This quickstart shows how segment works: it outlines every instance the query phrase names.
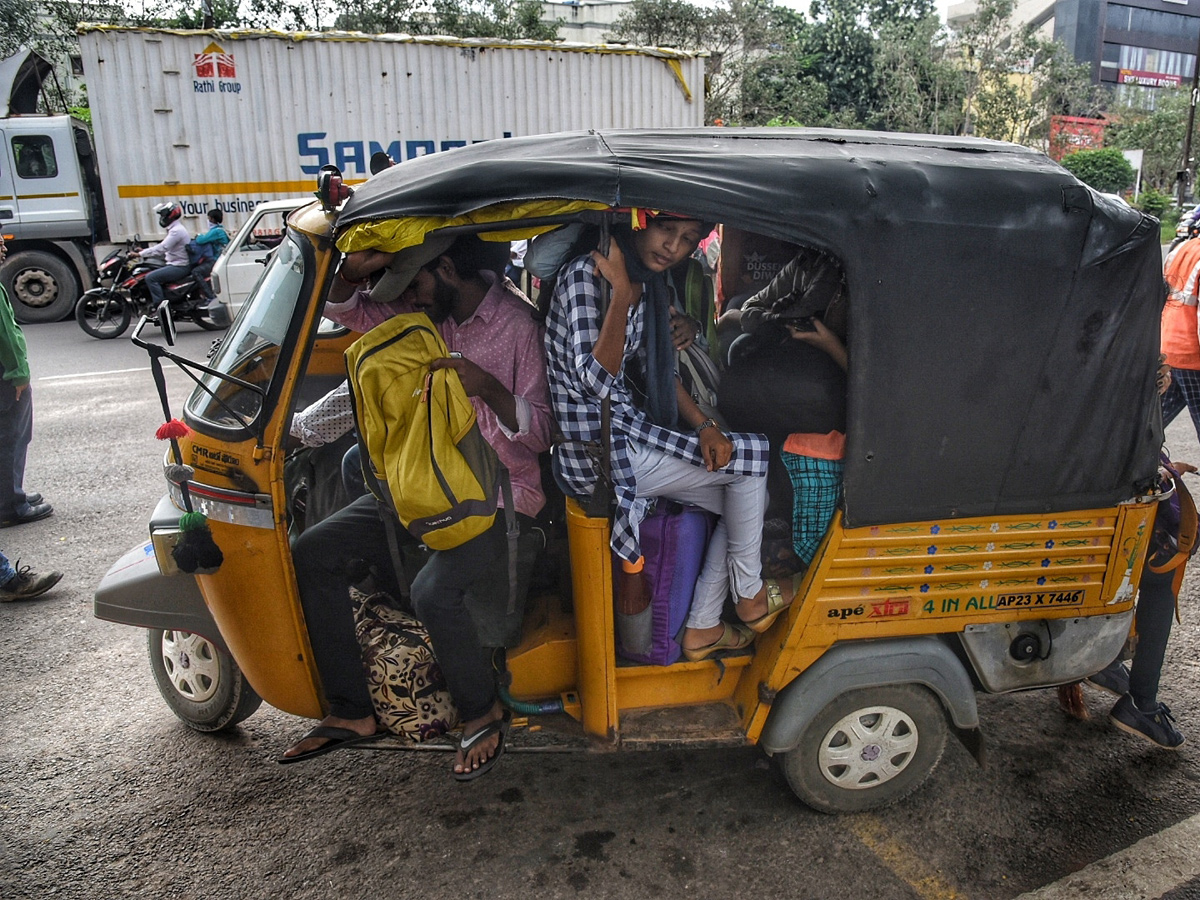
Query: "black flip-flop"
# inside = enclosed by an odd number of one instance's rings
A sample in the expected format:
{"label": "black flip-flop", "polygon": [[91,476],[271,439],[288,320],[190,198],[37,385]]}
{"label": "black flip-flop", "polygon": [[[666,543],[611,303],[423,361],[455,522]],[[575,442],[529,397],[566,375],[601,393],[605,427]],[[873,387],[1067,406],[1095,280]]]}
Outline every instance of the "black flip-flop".
{"label": "black flip-flop", "polygon": [[486,774],[493,768],[503,754],[505,747],[505,740],[511,721],[511,712],[506,709],[501,719],[492,721],[478,731],[468,736],[464,735],[459,744],[459,749],[463,754],[465,759],[466,751],[470,750],[476,743],[494,734],[499,734],[499,739],[494,753],[476,769],[460,773],[451,771],[456,781],[464,782],[473,780]]}
{"label": "black flip-flop", "polygon": [[364,736],[350,729],[331,726],[319,725],[309,731],[300,741],[312,738],[326,738],[327,742],[318,747],[293,756],[280,756],[275,760],[281,764],[290,764],[314,758],[342,748],[376,740],[384,736],[386,732],[379,732]]}

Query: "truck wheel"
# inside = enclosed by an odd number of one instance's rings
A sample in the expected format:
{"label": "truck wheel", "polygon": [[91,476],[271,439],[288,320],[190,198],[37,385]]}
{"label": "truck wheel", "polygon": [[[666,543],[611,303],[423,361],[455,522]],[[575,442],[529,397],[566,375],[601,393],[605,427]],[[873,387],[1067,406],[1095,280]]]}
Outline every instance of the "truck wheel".
{"label": "truck wheel", "polygon": [[119,293],[110,289],[97,289],[85,293],[79,300],[75,310],[75,317],[82,330],[89,335],[101,339],[112,339],[123,335],[128,328],[131,318],[130,304]]}
{"label": "truck wheel", "polygon": [[150,663],[160,692],[172,711],[191,728],[203,732],[213,732],[231,728],[249,717],[261,705],[261,699],[250,686],[231,656],[203,637],[186,631],[150,629],[148,633],[148,647]]}
{"label": "truck wheel", "polygon": [[835,698],[804,728],[797,746],[781,756],[780,765],[790,787],[801,800],[816,810],[829,813],[859,812],[890,805],[909,795],[925,782],[940,760],[945,748],[948,728],[941,704],[933,693],[918,685],[905,684],[852,690]]}
{"label": "truck wheel", "polygon": [[30,250],[12,254],[4,263],[2,280],[11,300],[17,323],[26,324],[60,321],[73,310],[79,296],[79,287],[74,272],[68,264],[49,253]]}

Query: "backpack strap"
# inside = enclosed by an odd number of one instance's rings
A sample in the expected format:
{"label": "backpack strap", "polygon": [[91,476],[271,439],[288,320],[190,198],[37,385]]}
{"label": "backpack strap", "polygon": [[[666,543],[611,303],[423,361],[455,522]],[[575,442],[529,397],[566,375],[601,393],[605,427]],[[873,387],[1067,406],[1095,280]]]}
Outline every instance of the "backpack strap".
{"label": "backpack strap", "polygon": [[1187,562],[1196,546],[1198,526],[1200,522],[1194,500],[1185,486],[1180,475],[1171,472],[1171,478],[1180,501],[1180,520],[1179,531],[1176,537],[1176,552],[1170,559],[1161,564],[1155,565],[1148,562],[1147,566],[1152,572],[1161,573],[1180,568]]}
{"label": "backpack strap", "polygon": [[1162,565],[1155,565],[1147,561],[1146,566],[1151,572],[1162,573],[1173,570],[1172,591],[1175,597],[1175,606],[1176,620],[1181,622],[1179,611],[1179,596],[1187,562],[1196,549],[1200,522],[1195,502],[1185,485],[1182,475],[1171,469],[1170,475],[1180,502],[1180,517],[1179,530],[1176,539],[1176,553]]}
{"label": "backpack strap", "polygon": [[518,561],[520,530],[513,495],[510,475],[506,467],[501,466],[499,473],[500,488],[503,498],[507,541],[509,594],[507,614],[511,616],[515,613],[518,593]]}

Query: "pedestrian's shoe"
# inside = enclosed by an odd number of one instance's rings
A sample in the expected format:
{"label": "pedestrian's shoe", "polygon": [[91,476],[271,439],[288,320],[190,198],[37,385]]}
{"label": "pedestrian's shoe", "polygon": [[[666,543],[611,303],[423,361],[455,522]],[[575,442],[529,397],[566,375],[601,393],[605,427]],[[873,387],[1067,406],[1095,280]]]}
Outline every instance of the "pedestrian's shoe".
{"label": "pedestrian's shoe", "polygon": [[1185,738],[1175,726],[1173,717],[1168,707],[1160,702],[1152,711],[1143,711],[1137,707],[1131,696],[1127,694],[1119,699],[1110,713],[1110,721],[1119,729],[1149,741],[1162,748],[1175,750],[1184,744]]}
{"label": "pedestrian's shoe", "polygon": [[25,495],[25,502],[33,506],[41,503],[44,497],[38,492],[29,493],[28,491]]}
{"label": "pedestrian's shoe", "polygon": [[0,602],[6,602],[33,599],[47,592],[61,580],[63,573],[55,571],[39,575],[33,573],[29,566],[21,567],[18,560],[16,575],[5,584],[0,586]]}
{"label": "pedestrian's shoe", "polygon": [[19,511],[0,519],[0,528],[11,527],[46,518],[54,512],[51,504],[47,502],[39,502],[35,504],[29,503],[24,510]]}
{"label": "pedestrian's shoe", "polygon": [[1122,697],[1129,693],[1130,683],[1130,673],[1125,664],[1118,660],[1086,679],[1088,685],[1118,697]]}

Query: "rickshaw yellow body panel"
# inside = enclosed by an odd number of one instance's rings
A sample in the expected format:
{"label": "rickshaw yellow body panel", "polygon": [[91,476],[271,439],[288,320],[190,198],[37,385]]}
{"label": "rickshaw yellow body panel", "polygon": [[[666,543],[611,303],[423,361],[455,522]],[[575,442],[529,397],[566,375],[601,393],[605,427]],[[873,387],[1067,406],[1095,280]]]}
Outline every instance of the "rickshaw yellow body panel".
{"label": "rickshaw yellow body panel", "polygon": [[[264,427],[261,444],[252,439],[234,444],[194,433],[178,442],[185,461],[196,468],[198,487],[206,484],[269,496],[269,521],[236,521],[236,507],[197,500],[198,509],[206,513],[215,540],[226,558],[216,573],[198,575],[198,583],[211,613],[233,655],[253,689],[268,703],[288,713],[314,718],[323,716],[323,705],[293,568],[286,516],[286,495],[283,473],[284,454],[273,449],[284,447],[284,430],[291,419],[284,404]],[[345,339],[331,341],[326,348],[318,340],[311,354],[292,353],[285,376],[287,385],[299,385],[303,371],[337,372],[333,357]],[[333,254],[317,253],[316,284],[324,282]],[[307,309],[304,328],[314,328],[320,304],[312,304]],[[311,210],[302,213],[313,225],[328,224],[324,216],[316,217]],[[320,235],[308,235],[314,243],[321,244]],[[225,509],[233,510],[227,518],[223,513]]]}
{"label": "rickshaw yellow body panel", "polygon": [[797,601],[756,644],[755,660],[736,693],[739,707],[748,711],[747,736],[756,741],[771,707],[762,700],[785,686],[838,641],[961,632],[970,624],[1120,614],[1132,607],[1156,504],[1148,501],[1113,508],[1034,516],[981,517],[845,529],[839,512],[797,590]]}
{"label": "rickshaw yellow body panel", "polygon": [[[198,576],[205,600],[225,640],[251,686],[270,705],[296,715],[319,718],[323,715],[304,624],[296,601],[294,578],[290,565],[283,565],[289,556],[285,529],[282,548],[275,531],[228,525],[210,520],[214,539],[225,551],[226,560],[216,573]],[[262,585],[261,590],[247,589],[246,585]]]}
{"label": "rickshaw yellow body panel", "polygon": [[609,550],[609,523],[607,519],[587,517],[575,501],[567,499],[568,536],[573,587],[578,659],[578,693],[582,707],[584,730],[593,735],[614,738],[618,722],[616,684],[616,663],[613,643],[614,619],[611,554]]}
{"label": "rickshaw yellow body panel", "polygon": [[[1132,606],[1155,503],[1144,503],[1050,515],[982,517],[846,529],[837,515],[812,564],[795,588],[798,600],[755,645],[753,656],[733,656],[720,661],[683,662],[667,667],[618,665],[614,651],[612,568],[608,520],[587,517],[576,503],[568,501],[568,525],[574,580],[579,692],[586,732],[611,739],[619,736],[621,710],[728,702],[737,710],[750,740],[757,740],[770,709],[770,698],[839,641],[962,632],[969,625],[1124,613]],[[512,662],[515,682],[528,690],[534,679],[517,675],[525,668],[520,654]],[[543,672],[540,679],[558,688],[567,681]],[[567,642],[559,646],[559,662],[565,666]]]}
{"label": "rickshaw yellow body panel", "polygon": [[576,689],[578,674],[578,649],[575,633],[575,619],[561,611],[557,602],[551,602],[546,620],[532,628],[527,629],[519,646],[508,651],[507,658],[508,669],[513,679],[509,690],[516,699],[531,700],[555,696]]}

